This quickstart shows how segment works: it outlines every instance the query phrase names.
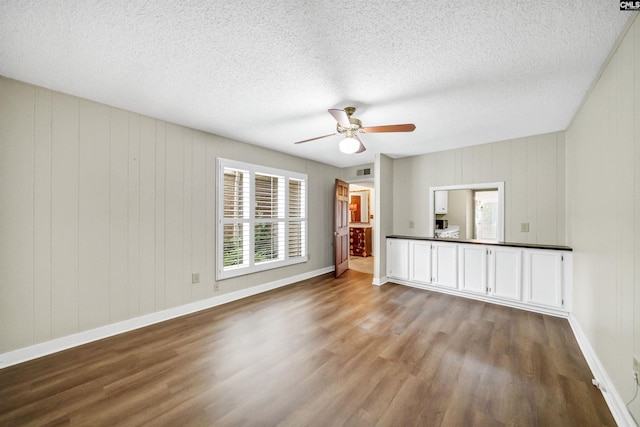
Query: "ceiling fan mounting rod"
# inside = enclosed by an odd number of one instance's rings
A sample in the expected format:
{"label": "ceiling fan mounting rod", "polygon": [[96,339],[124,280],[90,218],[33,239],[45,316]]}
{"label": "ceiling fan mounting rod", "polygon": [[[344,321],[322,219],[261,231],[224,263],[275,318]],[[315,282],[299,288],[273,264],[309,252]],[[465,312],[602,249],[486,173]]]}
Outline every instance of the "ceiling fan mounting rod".
{"label": "ceiling fan mounting rod", "polygon": [[356,109],[355,107],[347,106],[349,107],[345,107],[344,110],[348,117],[350,118],[352,114],[356,111]]}

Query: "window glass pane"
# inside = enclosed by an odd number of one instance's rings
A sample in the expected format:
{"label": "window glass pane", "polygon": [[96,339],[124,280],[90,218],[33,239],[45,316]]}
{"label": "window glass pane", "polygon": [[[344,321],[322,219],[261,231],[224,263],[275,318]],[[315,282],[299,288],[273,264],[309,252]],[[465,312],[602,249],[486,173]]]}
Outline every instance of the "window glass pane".
{"label": "window glass pane", "polygon": [[261,222],[254,225],[254,257],[256,263],[281,259],[284,258],[283,244],[284,236],[282,222]]}
{"label": "window glass pane", "polygon": [[289,181],[289,210],[288,214],[290,218],[305,218],[305,213],[304,211],[305,207],[305,188],[304,186],[305,182],[301,180],[291,179]]}
{"label": "window glass pane", "polygon": [[257,174],[256,172],[255,177],[255,219],[279,218],[283,216],[284,189],[283,184],[284,179],[281,177]]}
{"label": "window glass pane", "polygon": [[297,257],[301,257],[305,255],[305,221],[290,221],[288,225],[289,236],[288,241],[288,256],[291,258]]}
{"label": "window glass pane", "polygon": [[248,224],[238,223],[231,224],[224,224],[223,231],[223,265],[225,268],[230,267],[240,267],[248,264],[249,244],[249,229]]}
{"label": "window glass pane", "polygon": [[248,202],[249,195],[248,182],[248,172],[226,168],[224,169],[224,218],[248,218],[249,203]]}

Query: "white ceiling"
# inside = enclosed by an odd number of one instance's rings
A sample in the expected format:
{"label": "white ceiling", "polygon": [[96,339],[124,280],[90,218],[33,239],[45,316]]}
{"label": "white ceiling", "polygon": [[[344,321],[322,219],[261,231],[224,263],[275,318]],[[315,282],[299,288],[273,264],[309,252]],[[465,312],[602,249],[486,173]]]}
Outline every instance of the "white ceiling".
{"label": "white ceiling", "polygon": [[[620,11],[617,1],[587,0],[578,2],[498,0],[478,2],[361,0],[191,1],[0,0],[0,74],[9,77],[256,145],[342,167],[371,163],[376,152],[401,157],[566,129],[632,13]],[[292,142],[335,132],[335,121],[325,110],[354,105],[364,126],[415,122],[417,129],[412,133],[365,134],[361,138],[368,149],[365,153],[348,155],[338,152],[339,135],[295,146]]]}

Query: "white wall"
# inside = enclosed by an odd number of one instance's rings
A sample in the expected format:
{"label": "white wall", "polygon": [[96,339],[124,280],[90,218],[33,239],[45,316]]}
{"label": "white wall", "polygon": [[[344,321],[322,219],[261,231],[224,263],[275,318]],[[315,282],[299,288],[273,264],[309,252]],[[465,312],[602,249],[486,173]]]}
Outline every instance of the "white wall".
{"label": "white wall", "polygon": [[374,258],[374,271],[373,284],[380,284],[386,281],[386,236],[393,233],[393,206],[394,201],[393,188],[393,182],[387,177],[392,177],[394,168],[392,159],[382,154],[376,154],[375,161],[375,185],[376,201],[374,219],[374,226],[377,231],[373,238],[374,244],[373,250],[376,255]]}
{"label": "white wall", "polygon": [[[640,19],[636,19],[567,132],[567,208],[568,244],[574,248],[574,277],[573,313],[625,403],[633,397],[635,389],[634,381],[631,376],[633,355],[640,358]],[[640,420],[640,397],[631,406],[636,420]]]}
{"label": "white wall", "polygon": [[[356,166],[343,168],[341,170],[341,179],[346,182],[355,183],[359,181],[369,181],[373,180],[375,172],[375,164],[364,164]],[[370,169],[370,175],[357,175],[358,170],[362,170],[365,169]]]}
{"label": "white wall", "polygon": [[[434,186],[457,185],[505,181],[505,240],[511,242],[546,244],[565,244],[565,186],[564,182],[565,152],[564,132],[559,132],[487,144],[394,160],[393,171],[393,234],[419,236],[428,236],[428,188]],[[530,224],[528,233],[520,232],[520,226],[524,221]],[[411,221],[415,222],[415,228],[408,228]]]}
{"label": "white wall", "polygon": [[[0,77],[0,353],[154,312],[330,266],[333,262],[332,236],[334,180],[342,173],[340,169],[278,153]],[[215,160],[217,156],[306,173],[309,177],[309,262],[218,282],[221,290],[214,292],[215,230]],[[191,272],[200,272],[200,284],[191,284]]]}

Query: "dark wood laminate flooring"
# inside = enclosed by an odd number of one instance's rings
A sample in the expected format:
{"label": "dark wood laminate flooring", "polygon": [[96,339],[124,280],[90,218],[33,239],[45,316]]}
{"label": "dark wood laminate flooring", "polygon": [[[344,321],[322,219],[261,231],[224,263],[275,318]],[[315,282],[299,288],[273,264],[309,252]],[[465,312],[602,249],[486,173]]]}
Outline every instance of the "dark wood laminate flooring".
{"label": "dark wood laminate flooring", "polygon": [[372,287],[370,275],[350,270],[338,280],[328,274],[290,286],[0,370],[0,426],[89,425],[344,426],[611,426],[616,425],[599,391],[591,385],[591,374],[566,320],[393,284]]}

